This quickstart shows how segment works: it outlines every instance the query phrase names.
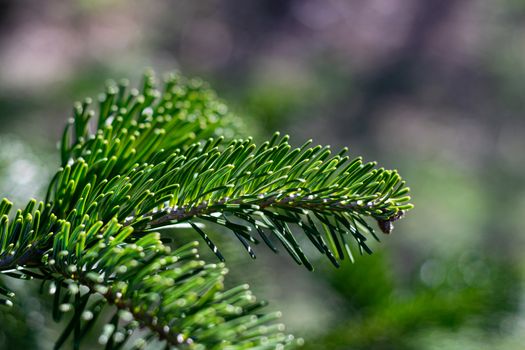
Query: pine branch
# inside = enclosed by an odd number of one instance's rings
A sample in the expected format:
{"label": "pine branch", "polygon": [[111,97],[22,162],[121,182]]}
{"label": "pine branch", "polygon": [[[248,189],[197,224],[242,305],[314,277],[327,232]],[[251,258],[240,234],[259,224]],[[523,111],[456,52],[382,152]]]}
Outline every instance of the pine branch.
{"label": "pine branch", "polygon": [[[206,264],[198,259],[196,241],[172,251],[160,241],[158,233],[149,233],[138,239],[132,236],[133,228],[120,225],[115,218],[106,223],[92,220],[87,214],[76,227],[64,219],[39,221],[45,211],[43,203],[36,205],[34,200],[22,211],[16,213],[14,222],[10,223],[8,218],[10,203],[5,199],[0,205],[2,215],[2,230],[1,270],[5,275],[21,279],[38,279],[51,282],[49,289],[54,298],[54,317],[58,322],[62,317],[62,313],[74,310],[74,314],[54,347],[61,348],[72,333],[74,347],[79,349],[81,340],[94,325],[94,321],[102,312],[106,303],[117,308],[110,327],[98,339],[109,348],[118,348],[126,345],[134,329],[144,329],[169,346],[180,348],[198,348],[199,344],[211,348],[247,349],[258,346],[273,348],[279,344],[287,348],[298,343],[293,337],[282,333],[282,325],[271,323],[280,315],[276,313],[258,316],[254,314],[265,303],[257,302],[246,285],[224,291],[223,278],[227,271],[223,265]],[[37,239],[39,230],[48,231],[51,226],[53,234],[47,234],[45,241],[51,243],[51,248],[46,249],[38,265],[34,252],[41,251],[42,242]],[[0,303],[11,306],[14,293],[0,286]],[[22,249],[25,242],[29,249]],[[40,247],[37,251],[31,247]]]}
{"label": "pine branch", "polygon": [[[114,163],[106,158],[94,159],[89,163],[81,158],[58,173],[55,194],[51,197],[60,209],[67,203],[68,220],[75,223],[86,214],[106,222],[115,215],[120,222],[133,227],[140,232],[197,219],[222,226],[234,232],[253,257],[254,253],[248,242],[258,243],[252,232],[256,231],[269,244],[265,231],[275,235],[296,261],[313,269],[288,224],[297,225],[315,246],[337,265],[336,256],[341,260],[346,255],[352,259],[350,240],[355,240],[362,251],[371,252],[366,243],[366,234],[377,237],[365,217],[376,219],[384,233],[390,233],[392,224],[413,206],[408,203],[408,189],[396,171],[373,168],[376,163],[365,163],[359,158],[350,161],[345,149],[333,157],[328,147],[310,147],[309,143],[292,150],[285,137],[280,139],[276,136],[258,148],[251,140],[235,140],[227,144],[220,139],[210,139],[206,142],[193,144],[184,151],[179,150],[172,153],[163,150],[150,156],[150,162],[135,166],[126,173],[100,181],[96,174],[106,174]],[[201,229],[197,231],[218,256],[223,257],[209,238]],[[57,216],[65,215],[58,211]]]}
{"label": "pine branch", "polygon": [[[74,114],[64,131],[60,148],[62,166],[52,179],[44,202],[30,201],[26,208],[9,217],[12,204],[6,200],[0,202],[0,272],[11,277],[44,280],[54,295],[54,318],[71,309],[75,311],[55,347],[60,348],[71,335],[75,349],[107,304],[113,305],[117,311],[99,340],[109,349],[126,345],[134,329],[141,328],[150,331],[145,340],[157,338],[174,348],[268,349],[295,345],[292,337],[283,335],[281,325],[272,325],[275,314],[255,316],[260,305],[243,286],[224,292],[221,280],[226,272],[224,265],[206,264],[199,260],[193,243],[172,251],[159,240],[158,229],[187,222],[222,261],[223,257],[207,233],[209,225],[222,227],[234,234],[251,256],[256,257],[251,245],[261,240],[275,252],[274,239],[278,240],[297,263],[313,268],[301,247],[304,236],[335,264],[346,257],[353,260],[351,244],[354,240],[361,252],[371,252],[366,242],[368,234],[378,239],[368,220],[376,220],[383,232],[390,233],[394,222],[410,209],[408,189],[396,171],[375,168],[375,163],[365,163],[359,158],[350,160],[345,150],[333,155],[328,147],[304,145],[294,149],[278,134],[258,147],[249,139],[234,139],[238,122],[202,82],[173,75],[168,76],[161,91],[157,89],[152,75],[146,75],[142,90],[128,89],[127,82],[111,84],[100,98],[98,113],[90,109],[90,100],[75,105]],[[9,291],[0,288],[0,302],[8,303],[12,297]]]}
{"label": "pine branch", "polygon": [[[55,294],[55,300],[74,299],[69,303],[61,303],[55,306],[64,310],[73,309],[75,313],[55,348],[60,347],[73,332],[73,344],[80,344],[82,337],[93,324],[91,320],[102,312],[101,303],[90,304],[90,299],[96,299],[96,295],[102,295],[107,303],[116,307],[113,325],[100,336],[99,341],[105,345],[113,343],[112,347],[125,345],[133,331],[138,328],[146,329],[168,345],[181,349],[198,348],[199,344],[211,348],[249,349],[261,346],[274,349],[277,345],[291,346],[294,342],[293,337],[282,334],[282,325],[267,325],[280,315],[276,313],[258,317],[252,313],[264,304],[256,301],[246,285],[224,291],[223,278],[227,271],[222,265],[207,264],[197,259],[197,243],[193,242],[172,252],[160,242],[159,233],[151,233],[132,243],[126,243],[134,230],[130,227],[124,227],[113,220],[104,226],[101,221],[81,230],[72,230],[68,222],[64,223],[62,231],[55,236],[53,250],[44,257],[49,265],[43,270],[44,274],[60,284],[53,283],[50,287],[51,294]],[[87,291],[82,292],[82,287],[87,287]]]}

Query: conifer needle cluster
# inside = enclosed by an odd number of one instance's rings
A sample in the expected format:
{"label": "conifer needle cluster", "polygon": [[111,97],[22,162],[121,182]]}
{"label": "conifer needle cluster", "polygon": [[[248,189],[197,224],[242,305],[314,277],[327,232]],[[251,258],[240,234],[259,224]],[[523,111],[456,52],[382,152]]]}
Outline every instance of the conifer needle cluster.
{"label": "conifer needle cluster", "polygon": [[[25,208],[13,212],[11,202],[5,198],[0,204],[0,273],[14,278],[40,280],[42,291],[53,297],[53,318],[58,321],[65,317],[68,321],[54,348],[79,348],[86,335],[99,322],[104,323],[98,342],[107,349],[143,348],[152,343],[160,343],[169,349],[282,349],[295,347],[301,341],[285,333],[276,313],[267,313],[245,285],[225,290],[224,279],[227,272],[221,250],[214,242],[214,235],[230,234],[255,259],[253,246],[261,242],[275,252],[282,248],[298,263],[311,270],[313,266],[302,247],[309,243],[337,266],[342,259],[352,260],[356,251],[371,253],[366,239],[377,238],[374,226],[389,234],[394,222],[412,208],[405,183],[396,171],[379,168],[358,158],[351,158],[346,149],[334,153],[329,146],[313,146],[308,142],[299,147],[291,147],[287,136],[276,135],[258,146],[251,138],[239,138],[238,120],[202,81],[186,79],[177,74],[168,74],[159,88],[152,73],[147,73],[140,89],[130,88],[128,82],[110,83],[96,104],[90,99],[75,104],[72,117],[66,125],[60,144],[61,166],[51,181],[44,201],[31,200]],[[169,231],[172,236],[182,222],[192,228],[198,238],[212,250],[220,261],[206,263],[199,258],[197,241],[171,245],[158,233],[161,228],[176,227]],[[0,304],[12,305],[16,297],[12,291],[0,287]]]}

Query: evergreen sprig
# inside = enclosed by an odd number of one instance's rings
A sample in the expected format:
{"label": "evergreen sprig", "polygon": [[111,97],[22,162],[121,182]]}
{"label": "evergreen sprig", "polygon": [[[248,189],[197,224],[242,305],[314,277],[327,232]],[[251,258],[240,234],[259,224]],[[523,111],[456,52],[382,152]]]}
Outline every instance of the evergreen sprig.
{"label": "evergreen sprig", "polygon": [[[335,264],[346,257],[352,259],[353,240],[361,252],[371,252],[366,243],[367,236],[377,237],[368,219],[376,220],[383,232],[390,233],[393,222],[410,209],[408,189],[397,172],[375,167],[375,163],[364,163],[360,158],[350,159],[345,149],[335,154],[327,147],[304,145],[294,149],[279,133],[258,147],[250,138],[237,140],[239,122],[200,80],[187,80],[176,74],[167,75],[162,90],[157,89],[153,74],[146,74],[142,89],[128,89],[128,82],[110,83],[99,99],[98,113],[90,108],[91,100],[75,104],[74,115],[65,128],[60,146],[61,167],[51,182],[44,202],[33,201],[10,218],[11,203],[5,199],[0,203],[0,272],[13,277],[40,279],[54,297],[54,318],[59,320],[65,311],[74,313],[56,345],[59,349],[72,334],[75,349],[108,303],[116,311],[98,340],[109,349],[129,345],[137,328],[148,331],[146,338],[135,343],[138,348],[153,339],[164,342],[168,348],[270,349],[293,346],[298,341],[282,333],[282,325],[272,323],[277,314],[259,314],[260,305],[245,286],[224,290],[222,281],[227,269],[221,264],[206,264],[198,258],[195,243],[172,249],[159,238],[158,229],[183,223],[188,223],[220,259],[224,258],[208,233],[213,225],[232,232],[251,256],[256,257],[251,245],[263,240],[274,252],[278,241],[298,264],[314,269],[301,247],[304,236]],[[0,303],[11,304],[13,293],[0,286]]]}

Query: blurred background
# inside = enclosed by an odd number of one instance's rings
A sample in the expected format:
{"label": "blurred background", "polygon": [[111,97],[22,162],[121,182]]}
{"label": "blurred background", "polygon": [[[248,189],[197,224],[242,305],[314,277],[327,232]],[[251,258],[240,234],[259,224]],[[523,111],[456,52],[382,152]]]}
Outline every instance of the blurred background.
{"label": "blurred background", "polygon": [[[525,238],[524,234],[525,192],[525,1],[521,0],[368,0],[154,1],[92,0],[58,1],[0,0],[0,193],[21,205],[31,196],[40,196],[58,162],[56,142],[74,101],[90,96],[97,97],[107,78],[129,78],[137,83],[146,66],[161,72],[175,69],[208,80],[259,140],[277,130],[290,134],[295,145],[309,139],[338,148],[349,145],[352,154],[400,170],[412,189],[415,208],[382,243],[374,246],[376,253],[335,269],[319,258],[314,273],[305,271],[284,254],[277,256],[258,248],[258,260],[249,263],[237,244],[228,248],[231,283],[248,280],[259,296],[270,301],[272,310],[282,310],[289,331],[306,339],[306,349],[522,349],[525,342]],[[61,328],[48,320],[49,299],[19,288],[18,305],[0,312],[0,348],[49,349]],[[0,281],[16,288],[12,281]]]}

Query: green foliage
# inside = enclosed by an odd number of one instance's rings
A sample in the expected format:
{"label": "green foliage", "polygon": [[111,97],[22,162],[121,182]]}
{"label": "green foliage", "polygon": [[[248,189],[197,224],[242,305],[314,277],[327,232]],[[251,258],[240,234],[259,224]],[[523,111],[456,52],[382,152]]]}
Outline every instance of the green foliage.
{"label": "green foliage", "polygon": [[[259,310],[264,303],[256,301],[245,285],[224,290],[223,280],[226,270],[223,264],[208,264],[198,259],[196,242],[173,247],[156,232],[164,227],[188,224],[203,239],[221,261],[225,259],[207,232],[213,225],[233,233],[250,255],[256,257],[252,247],[260,239],[274,251],[278,241],[298,264],[314,269],[299,244],[298,234],[302,234],[335,265],[346,257],[352,259],[352,241],[361,252],[371,252],[366,243],[367,236],[377,237],[368,219],[376,220],[383,232],[390,233],[394,222],[410,209],[408,189],[396,171],[375,168],[375,163],[363,163],[359,157],[351,161],[344,150],[332,156],[329,147],[304,145],[296,149],[289,145],[287,137],[275,136],[258,147],[249,139],[233,139],[239,132],[237,120],[204,84],[197,80],[187,80],[175,74],[166,76],[162,91],[157,90],[153,75],[147,73],[141,90],[127,88],[127,81],[117,85],[110,83],[99,99],[98,113],[90,109],[91,99],[75,104],[74,115],[65,128],[60,146],[61,167],[51,181],[44,201],[31,200],[26,207],[9,217],[12,205],[6,198],[0,203],[0,271],[6,275],[23,279],[39,279],[54,299],[53,316],[58,322],[67,311],[72,314],[55,347],[60,349],[70,337],[74,348],[79,348],[82,340],[106,308],[115,310],[98,341],[108,349],[133,346],[140,348],[154,340],[163,342],[166,347],[196,349],[269,349],[294,346],[299,342],[283,332],[282,325],[273,323],[278,313],[261,314]],[[11,305],[13,294],[3,287],[0,291],[0,302]],[[148,332],[144,339],[134,336],[136,328]]]}
{"label": "green foliage", "polygon": [[[497,261],[471,253],[463,253],[461,257],[445,261],[428,259],[416,272],[417,280],[409,282],[409,288],[404,287],[402,282],[396,280],[383,251],[364,260],[354,268],[346,266],[336,271],[326,271],[323,275],[338,292],[344,301],[342,314],[344,319],[340,320],[323,335],[306,342],[306,349],[326,348],[331,349],[422,349],[421,344],[413,340],[422,334],[444,330],[457,331],[463,327],[471,327],[501,336],[500,323],[517,309],[522,291],[518,269],[507,262]],[[502,288],[502,286],[515,286],[512,288]]]}
{"label": "green foliage", "polygon": [[[0,328],[0,340],[4,347],[9,349],[21,346],[24,348],[35,348],[37,338],[28,325],[28,318],[20,308],[7,308],[4,306],[0,306],[0,324],[2,325]],[[5,305],[11,305],[12,301],[6,301],[15,296],[3,283],[4,276],[0,275],[0,304]]]}

